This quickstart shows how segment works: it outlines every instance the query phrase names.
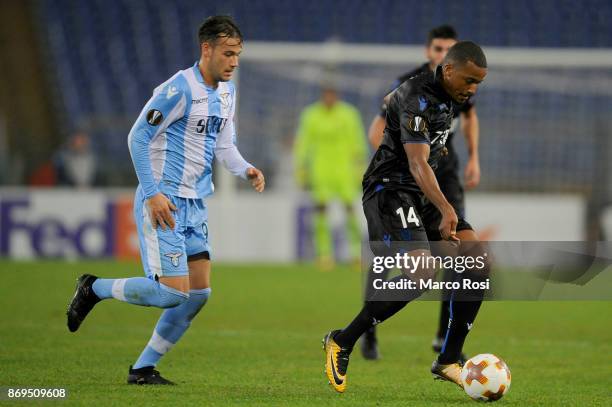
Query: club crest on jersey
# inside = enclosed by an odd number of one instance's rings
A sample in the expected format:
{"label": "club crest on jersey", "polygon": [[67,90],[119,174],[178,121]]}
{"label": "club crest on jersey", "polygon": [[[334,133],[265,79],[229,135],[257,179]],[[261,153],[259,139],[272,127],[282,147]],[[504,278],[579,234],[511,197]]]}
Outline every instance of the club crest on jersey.
{"label": "club crest on jersey", "polygon": [[221,93],[220,96],[221,103],[224,108],[229,108],[230,102],[230,93]]}
{"label": "club crest on jersey", "polygon": [[163,119],[163,115],[160,111],[155,109],[150,109],[146,115],[147,121],[150,125],[155,126],[159,125],[162,121]]}
{"label": "club crest on jersey", "polygon": [[182,254],[183,253],[169,253],[164,256],[170,258],[171,262],[174,267],[178,267],[179,265],[179,259]]}
{"label": "club crest on jersey", "polygon": [[420,116],[414,116],[409,119],[408,127],[413,131],[419,132],[423,132],[427,130],[427,124],[424,118]]}

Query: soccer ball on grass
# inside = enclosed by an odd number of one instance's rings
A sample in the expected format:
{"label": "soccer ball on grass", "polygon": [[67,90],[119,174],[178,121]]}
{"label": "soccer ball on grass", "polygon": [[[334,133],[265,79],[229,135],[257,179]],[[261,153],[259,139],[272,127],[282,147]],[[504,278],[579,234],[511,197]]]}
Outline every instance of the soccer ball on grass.
{"label": "soccer ball on grass", "polygon": [[474,400],[487,401],[495,401],[500,399],[509,389],[511,382],[511,373],[505,362],[500,358],[492,354],[480,354],[471,358],[465,363],[461,372],[461,382],[466,393]]}

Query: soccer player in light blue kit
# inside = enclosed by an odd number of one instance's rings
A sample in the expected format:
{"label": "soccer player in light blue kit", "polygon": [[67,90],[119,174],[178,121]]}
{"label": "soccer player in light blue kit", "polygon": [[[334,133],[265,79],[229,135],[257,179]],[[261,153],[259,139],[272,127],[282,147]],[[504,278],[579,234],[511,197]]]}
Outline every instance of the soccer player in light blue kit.
{"label": "soccer player in light blue kit", "polygon": [[161,357],[177,343],[210,296],[210,249],[208,243],[207,208],[204,199],[213,193],[212,162],[215,157],[233,174],[250,180],[256,192],[263,192],[265,182],[263,173],[243,159],[235,144],[234,116],[236,105],[236,89],[230,80],[242,50],[242,34],[233,20],[225,15],[207,18],[198,30],[201,58],[194,66],[178,72],[155,90],[129,133],[128,142],[130,152],[139,181],[134,204],[134,214],[137,226],[142,261],[146,277],[104,279],[88,274],[79,277],[75,293],[67,312],[69,331],[75,332],[97,302],[110,298],[142,306],[153,306],[164,309],[148,343],[128,374],[128,384],[173,384],[154,369]]}

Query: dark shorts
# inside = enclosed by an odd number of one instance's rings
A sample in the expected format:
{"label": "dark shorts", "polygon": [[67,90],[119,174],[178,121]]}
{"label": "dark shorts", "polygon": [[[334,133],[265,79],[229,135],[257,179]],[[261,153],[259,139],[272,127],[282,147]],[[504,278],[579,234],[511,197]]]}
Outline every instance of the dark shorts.
{"label": "dark shorts", "polygon": [[[427,242],[443,240],[438,230],[442,217],[438,209],[424,198],[420,197],[418,193],[394,189],[379,187],[377,192],[373,194],[371,198],[362,203],[368,226],[369,242],[415,242],[415,248],[428,248]],[[473,229],[458,213],[458,220],[457,231]],[[419,245],[418,241],[424,243]]]}

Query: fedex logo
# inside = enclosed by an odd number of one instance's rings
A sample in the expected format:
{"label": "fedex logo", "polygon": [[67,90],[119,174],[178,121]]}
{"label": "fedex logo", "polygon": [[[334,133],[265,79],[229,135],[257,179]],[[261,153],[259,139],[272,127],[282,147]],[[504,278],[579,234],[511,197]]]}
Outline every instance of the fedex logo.
{"label": "fedex logo", "polygon": [[137,237],[131,216],[132,200],[120,199],[114,200],[101,196],[90,197],[73,192],[49,194],[51,193],[34,193],[0,198],[0,256],[26,258],[46,257],[55,258],[68,258],[72,257],[99,258],[107,257],[130,258],[137,256]]}

